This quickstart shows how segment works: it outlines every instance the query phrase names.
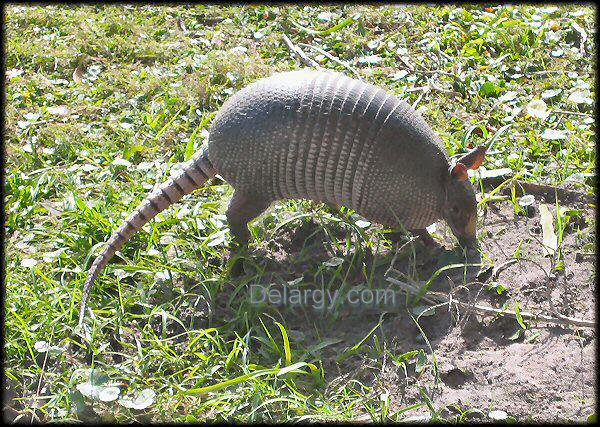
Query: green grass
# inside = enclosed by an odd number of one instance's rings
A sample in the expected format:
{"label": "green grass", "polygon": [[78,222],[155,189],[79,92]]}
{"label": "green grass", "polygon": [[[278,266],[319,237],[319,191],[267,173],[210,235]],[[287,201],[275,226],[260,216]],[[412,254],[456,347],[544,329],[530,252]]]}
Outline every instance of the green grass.
{"label": "green grass", "polygon": [[[508,167],[527,181],[579,185],[581,190],[594,194],[595,127],[590,99],[594,99],[594,9],[590,6],[465,7],[283,6],[12,6],[5,8],[6,42],[6,228],[5,371],[22,420],[34,415],[44,420],[95,419],[91,408],[107,420],[195,421],[199,420],[272,421],[308,419],[402,419],[410,405],[392,406],[381,390],[378,374],[385,353],[400,367],[418,364],[418,353],[396,354],[383,346],[379,315],[365,316],[367,339],[344,343],[352,354],[337,361],[327,349],[335,343],[336,324],[344,319],[339,308],[320,318],[309,313],[249,304],[245,285],[300,280],[302,286],[313,284],[327,288],[346,288],[364,277],[370,287],[378,253],[391,247],[380,227],[359,228],[349,216],[339,220],[326,208],[299,201],[281,202],[252,225],[253,246],[262,252],[277,251],[281,233],[291,237],[298,226],[314,231],[338,262],[314,262],[308,242],[297,259],[278,267],[276,259],[247,258],[247,268],[254,273],[232,281],[224,258],[230,238],[223,213],[231,187],[218,182],[203,188],[157,217],[130,241],[96,284],[89,302],[94,311],[91,347],[88,352],[72,339],[85,272],[104,241],[155,184],[164,180],[205,141],[212,115],[232,93],[260,77],[301,66],[282,40],[283,31],[295,43],[320,47],[349,65],[365,80],[385,87],[415,106],[442,137],[450,155],[495,139],[485,164],[486,169]],[[76,387],[89,379],[91,367],[110,378],[91,379],[93,383],[126,382],[123,393],[151,389],[157,394],[145,411],[84,399]],[[544,98],[549,114],[544,120],[524,114],[530,101]],[[347,68],[304,46],[303,50],[323,67],[351,73]],[[40,351],[46,341],[52,348]],[[433,90],[417,89],[432,84]]]}

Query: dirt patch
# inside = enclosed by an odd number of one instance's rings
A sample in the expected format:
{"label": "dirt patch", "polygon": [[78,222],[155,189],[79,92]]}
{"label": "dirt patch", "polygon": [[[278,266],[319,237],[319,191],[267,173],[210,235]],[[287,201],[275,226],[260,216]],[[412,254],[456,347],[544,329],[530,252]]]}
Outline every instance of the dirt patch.
{"label": "dirt patch", "polygon": [[[484,410],[488,408],[501,409],[521,420],[530,419],[538,421],[582,420],[594,411],[596,403],[594,386],[596,371],[595,351],[597,331],[532,323],[521,337],[514,336],[519,327],[515,321],[488,318],[471,322],[462,328],[454,328],[445,336],[440,337],[434,349],[440,368],[442,383],[439,389],[438,403],[457,403],[464,408],[472,406]],[[595,224],[595,211],[586,208],[573,227],[567,227],[563,246],[564,264],[562,269],[552,273],[550,258],[544,256],[540,242],[542,238],[538,216],[529,217],[514,214],[511,204],[500,204],[490,210],[483,221],[482,229],[487,236],[481,241],[483,252],[498,265],[513,257],[520,244],[522,258],[498,275],[497,282],[507,289],[505,297],[488,292],[481,292],[476,300],[496,307],[507,298],[518,301],[522,310],[551,315],[551,307],[564,315],[594,320],[596,299],[595,286],[595,256],[589,257],[584,246],[595,241],[594,225],[588,226],[580,218],[592,218],[591,224]],[[471,374],[476,381],[465,381],[460,387],[444,378],[458,368]]]}
{"label": "dirt patch", "polygon": [[[595,409],[596,330],[529,322],[525,331],[515,319],[484,317],[462,310],[453,310],[437,308],[434,315],[419,319],[426,341],[406,309],[389,313],[376,333],[385,351],[376,355],[367,351],[354,354],[340,362],[335,359],[351,346],[361,341],[380,320],[381,311],[342,310],[333,322],[321,322],[319,337],[314,332],[315,319],[305,315],[303,321],[293,321],[306,341],[332,339],[340,341],[321,350],[320,356],[333,382],[359,380],[391,395],[391,412],[422,401],[422,392],[427,393],[436,408],[452,412],[476,408],[486,416],[490,410],[502,410],[520,420],[546,421],[585,420]],[[544,256],[539,215],[516,215],[511,204],[503,202],[490,206],[480,224],[481,234],[482,262],[497,266],[518,255],[519,259],[497,275],[474,283],[479,268],[449,270],[438,276],[429,289],[452,293],[456,298],[497,308],[506,303],[508,309],[514,310],[514,301],[518,301],[520,310],[549,315],[553,309],[564,315],[595,320],[595,212],[587,206],[576,206],[584,212],[564,234],[562,269],[552,271],[551,259]],[[322,243],[333,236],[326,236],[311,219],[300,227],[284,227],[279,235],[257,250],[270,277],[288,280],[303,274],[311,263],[322,263],[333,256],[348,257],[347,253],[333,250]],[[415,279],[427,280],[439,267],[461,261],[461,255],[446,232],[443,244],[431,251],[418,244],[410,255],[395,261],[394,268]],[[429,367],[418,374],[414,370],[414,363],[401,368],[390,361],[386,354],[398,355],[420,348],[427,354]],[[373,253],[368,250],[364,257],[367,272],[377,256],[380,266],[375,269],[376,282],[385,283],[384,273],[394,258],[394,250],[386,249]],[[345,278],[349,287],[365,280],[363,273]],[[430,346],[435,354],[439,375],[435,378]],[[382,363],[376,371],[368,365],[375,356]],[[407,415],[427,414],[429,409],[422,406]],[[299,256],[307,250],[311,257]],[[437,227],[444,234],[445,225]]]}

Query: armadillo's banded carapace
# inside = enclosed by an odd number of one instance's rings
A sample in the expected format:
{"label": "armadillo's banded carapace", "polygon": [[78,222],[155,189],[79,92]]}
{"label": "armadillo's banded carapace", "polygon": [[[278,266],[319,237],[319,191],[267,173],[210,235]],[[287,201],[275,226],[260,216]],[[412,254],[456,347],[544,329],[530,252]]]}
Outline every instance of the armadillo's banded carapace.
{"label": "armadillo's banded carapace", "polygon": [[[208,152],[218,171],[237,191],[270,201],[288,198],[302,198],[350,207],[376,222],[397,224],[399,219],[406,227],[425,227],[439,217],[443,195],[440,190],[448,165],[447,156],[438,139],[425,122],[405,101],[378,87],[337,73],[305,70],[278,74],[251,84],[235,94],[222,106],[214,120],[208,145]],[[405,175],[417,179],[419,187],[402,180]],[[397,206],[398,199],[407,201],[406,206]]]}

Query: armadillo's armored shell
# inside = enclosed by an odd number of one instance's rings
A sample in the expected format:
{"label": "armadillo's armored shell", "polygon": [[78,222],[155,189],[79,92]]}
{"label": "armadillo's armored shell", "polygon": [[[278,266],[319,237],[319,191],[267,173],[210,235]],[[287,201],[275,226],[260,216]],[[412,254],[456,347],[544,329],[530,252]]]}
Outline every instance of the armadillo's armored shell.
{"label": "armadillo's armored shell", "polygon": [[396,227],[399,220],[405,227],[413,229],[425,227],[440,217],[444,196],[444,184],[449,165],[447,155],[433,132],[421,117],[405,102],[378,87],[332,72],[297,71],[277,74],[253,83],[232,96],[220,110],[211,129],[208,147],[208,156],[222,176],[238,190],[268,200],[287,198],[304,198],[350,207],[369,219]]}

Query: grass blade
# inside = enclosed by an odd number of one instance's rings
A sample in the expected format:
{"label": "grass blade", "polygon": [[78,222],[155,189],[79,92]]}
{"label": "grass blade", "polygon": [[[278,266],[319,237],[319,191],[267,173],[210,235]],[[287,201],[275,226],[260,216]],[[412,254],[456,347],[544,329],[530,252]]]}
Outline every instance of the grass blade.
{"label": "grass blade", "polygon": [[291,351],[290,347],[289,340],[285,327],[280,323],[279,322],[275,322],[275,323],[279,328],[282,334],[284,346],[285,362],[286,366],[289,366],[291,362]]}

